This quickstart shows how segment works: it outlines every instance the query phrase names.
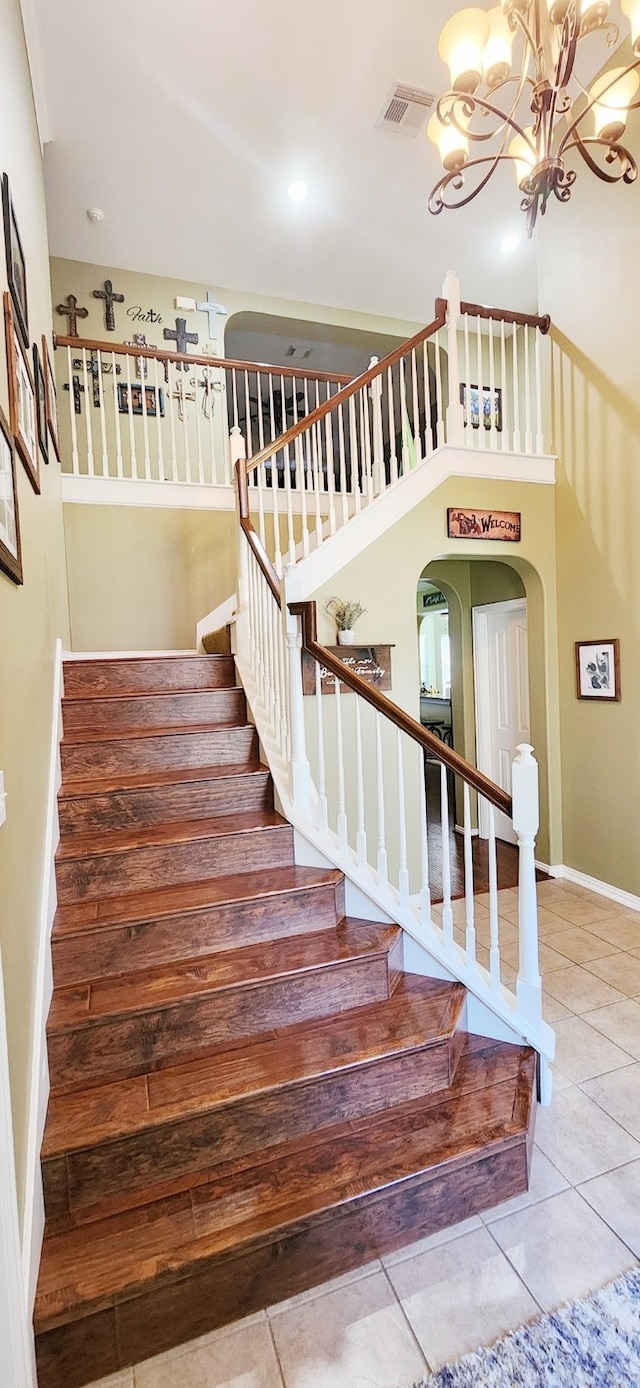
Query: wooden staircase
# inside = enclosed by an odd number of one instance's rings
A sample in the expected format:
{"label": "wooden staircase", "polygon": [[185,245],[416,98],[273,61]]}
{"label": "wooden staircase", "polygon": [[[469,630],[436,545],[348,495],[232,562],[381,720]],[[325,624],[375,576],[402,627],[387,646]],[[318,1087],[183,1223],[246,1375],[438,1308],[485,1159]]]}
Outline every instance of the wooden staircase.
{"label": "wooden staircase", "polygon": [[294,865],[292,828],[274,811],[272,786],[228,655],[70,662],[65,665],[57,911],[52,940],[55,990],[48,1025],[51,1095],[42,1155],[47,1223],[35,1312],[39,1388],[74,1388],[313,1285],[526,1189],[534,1109],[535,1054],[528,1049],[466,1035],[464,987],[402,973],[402,932],[395,926],[345,917],[342,874]]}

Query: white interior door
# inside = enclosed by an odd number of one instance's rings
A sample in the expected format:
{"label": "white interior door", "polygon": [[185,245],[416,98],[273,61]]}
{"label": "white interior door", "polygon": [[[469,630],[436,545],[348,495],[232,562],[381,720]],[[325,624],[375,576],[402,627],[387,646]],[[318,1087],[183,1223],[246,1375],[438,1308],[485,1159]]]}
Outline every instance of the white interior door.
{"label": "white interior door", "polygon": [[[526,598],[473,608],[474,665],[476,702],[477,767],[511,795],[511,768],[517,745],[530,740],[530,724]],[[496,809],[496,835],[509,842],[516,843],[511,821]],[[486,805],[480,801],[479,832],[482,837],[488,837],[488,813]]]}

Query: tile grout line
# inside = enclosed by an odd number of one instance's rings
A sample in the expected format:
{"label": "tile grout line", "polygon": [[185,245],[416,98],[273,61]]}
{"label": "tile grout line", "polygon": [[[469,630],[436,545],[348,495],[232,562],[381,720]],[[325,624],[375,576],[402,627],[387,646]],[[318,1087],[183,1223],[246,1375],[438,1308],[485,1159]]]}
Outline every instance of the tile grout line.
{"label": "tile grout line", "polygon": [[426,1367],[427,1372],[431,1373],[435,1371],[428,1358],[408,1316],[407,1315],[401,1300],[396,1291],[385,1264],[381,1260],[381,1265],[384,1276],[395,1300],[398,1306],[403,1320],[409,1331],[411,1337],[416,1346],[423,1361]]}
{"label": "tile grout line", "polygon": [[273,1328],[269,1312],[270,1308],[266,1308],[266,1322],[271,1343],[274,1354],[279,1375],[281,1380],[282,1388],[288,1388],[285,1375],[277,1345]]}

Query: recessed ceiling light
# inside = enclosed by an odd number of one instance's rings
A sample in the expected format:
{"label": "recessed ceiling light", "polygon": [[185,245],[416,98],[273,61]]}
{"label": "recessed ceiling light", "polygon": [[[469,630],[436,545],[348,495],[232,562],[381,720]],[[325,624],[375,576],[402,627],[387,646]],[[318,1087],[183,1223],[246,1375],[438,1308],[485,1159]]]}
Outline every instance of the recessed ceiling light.
{"label": "recessed ceiling light", "polygon": [[520,242],[520,237],[516,234],[510,234],[502,240],[500,248],[503,253],[507,254],[516,249]]}
{"label": "recessed ceiling light", "polygon": [[301,203],[306,199],[309,193],[309,188],[307,183],[302,180],[295,180],[288,186],[288,195],[291,200],[296,203]]}

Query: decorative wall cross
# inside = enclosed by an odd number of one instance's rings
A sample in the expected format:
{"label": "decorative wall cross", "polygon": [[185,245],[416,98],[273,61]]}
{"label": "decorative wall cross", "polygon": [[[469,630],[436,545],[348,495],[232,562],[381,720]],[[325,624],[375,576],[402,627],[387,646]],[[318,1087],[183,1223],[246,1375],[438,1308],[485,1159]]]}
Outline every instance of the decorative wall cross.
{"label": "decorative wall cross", "polygon": [[211,340],[217,341],[217,316],[226,316],[228,311],[226,306],[215,302],[215,294],[210,289],[207,293],[207,298],[206,302],[196,302],[196,310],[207,313],[209,317],[209,324],[208,335]]}
{"label": "decorative wall cross", "polygon": [[[148,375],[148,360],[145,356],[136,357],[136,377],[139,379],[146,379]],[[138,333],[133,335],[133,339],[124,344],[129,345],[145,347],[149,345],[145,334]],[[167,379],[165,373],[165,380]]]}
{"label": "decorative wall cross", "polygon": [[185,390],[186,385],[195,385],[195,380],[185,383],[179,378],[172,393],[172,398],[178,401],[178,418],[181,423],[184,419],[184,406],[186,401],[195,401],[196,397],[195,390],[191,391]]}
{"label": "decorative wall cross", "polygon": [[59,315],[67,316],[69,320],[68,327],[68,336],[77,338],[79,335],[77,327],[77,318],[84,319],[88,317],[88,309],[81,307],[77,307],[77,299],[75,295],[70,294],[65,301],[57,306],[56,311]]}
{"label": "decorative wall cross", "polygon": [[[166,341],[176,341],[176,350],[182,354],[186,353],[188,343],[198,346],[199,340],[199,335],[195,333],[190,333],[186,331],[186,319],[178,317],[175,321],[176,326],[175,331],[165,327],[163,330],[163,336]],[[178,370],[182,367],[185,371],[189,370],[188,363],[175,363]]]}
{"label": "decorative wall cross", "polygon": [[76,414],[80,415],[82,411],[82,405],[81,396],[84,391],[84,387],[81,383],[78,375],[73,375],[71,388],[68,383],[64,383],[64,390],[68,391],[72,388],[74,403],[74,410]]}
{"label": "decorative wall cross", "polygon": [[124,303],[124,295],[117,293],[113,291],[112,281],[108,279],[104,283],[104,290],[93,290],[93,297],[103,300],[105,304],[105,320],[106,330],[111,332],[115,331],[116,326],[115,322],[114,303]]}
{"label": "decorative wall cross", "polygon": [[[89,373],[92,377],[93,403],[96,408],[101,408],[101,392],[99,375],[113,375],[113,363],[99,363],[98,351],[92,348],[88,368]],[[84,363],[80,358],[72,360],[72,366],[75,371],[82,370]],[[116,364],[115,373],[119,377],[121,373],[120,364]]]}

